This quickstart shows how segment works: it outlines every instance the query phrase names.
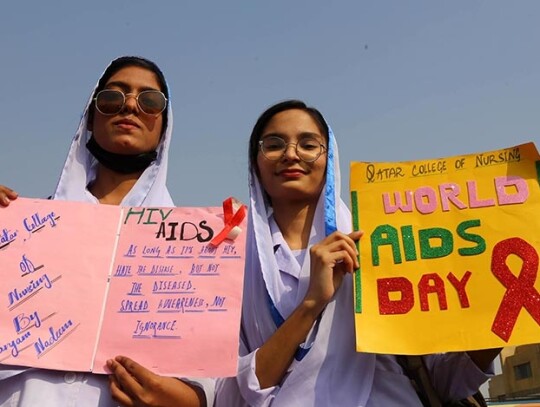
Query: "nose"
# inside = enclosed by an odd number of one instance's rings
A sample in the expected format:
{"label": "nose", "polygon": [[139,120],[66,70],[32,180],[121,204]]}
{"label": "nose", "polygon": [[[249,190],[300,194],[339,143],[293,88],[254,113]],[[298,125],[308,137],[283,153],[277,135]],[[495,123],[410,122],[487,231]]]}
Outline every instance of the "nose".
{"label": "nose", "polygon": [[288,143],[285,145],[285,149],[283,153],[282,159],[295,160],[299,160],[299,158],[297,152],[297,144],[295,143]]}
{"label": "nose", "polygon": [[122,110],[124,110],[134,112],[138,110],[137,94],[129,93],[125,95],[125,100],[124,105]]}

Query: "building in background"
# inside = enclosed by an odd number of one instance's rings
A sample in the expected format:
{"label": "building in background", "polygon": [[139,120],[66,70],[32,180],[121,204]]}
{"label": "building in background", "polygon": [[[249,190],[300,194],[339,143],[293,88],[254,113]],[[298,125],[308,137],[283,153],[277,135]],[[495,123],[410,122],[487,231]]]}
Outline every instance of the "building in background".
{"label": "building in background", "polygon": [[512,400],[517,399],[540,398],[540,344],[534,344],[515,347],[508,347],[503,349],[500,354],[502,369],[502,374],[496,375],[489,382],[489,398],[492,400]]}

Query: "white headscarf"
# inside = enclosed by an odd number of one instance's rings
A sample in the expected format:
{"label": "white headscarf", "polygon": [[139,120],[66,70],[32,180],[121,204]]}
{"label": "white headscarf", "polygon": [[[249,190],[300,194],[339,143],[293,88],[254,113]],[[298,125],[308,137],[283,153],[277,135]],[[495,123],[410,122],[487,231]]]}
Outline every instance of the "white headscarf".
{"label": "white headscarf", "polygon": [[[92,198],[86,189],[88,184],[94,179],[97,161],[85,146],[92,134],[87,127],[89,108],[93,102],[92,98],[99,83],[99,80],[91,94],[74,137],[65,163],[52,199],[76,201],[92,201]],[[174,206],[172,199],[166,187],[168,156],[173,124],[173,117],[170,96],[167,107],[167,126],[162,133],[161,139],[157,149],[157,158],[142,174],[134,186],[121,202],[122,206]],[[109,66],[116,61],[114,59]],[[106,72],[107,68],[101,76]]]}
{"label": "white headscarf", "polygon": [[[365,405],[371,389],[375,365],[375,355],[355,353],[355,340],[353,310],[352,279],[348,274],[332,300],[325,309],[307,355],[294,366],[273,400],[274,405],[319,405],[328,406]],[[262,346],[277,329],[271,314],[268,296],[285,320],[304,298],[308,286],[310,271],[310,256],[306,255],[299,274],[297,291],[285,289],[284,273],[280,272],[274,253],[275,242],[272,237],[271,209],[264,198],[263,190],[254,168],[250,168],[250,220],[248,230],[245,278],[242,339],[248,353]],[[337,145],[332,131],[329,127],[329,136],[327,156],[326,181],[317,205],[309,241],[309,247],[320,241],[336,230],[346,233],[351,231],[351,214],[340,197],[340,176]],[[286,257],[294,257],[287,246],[282,244]]]}

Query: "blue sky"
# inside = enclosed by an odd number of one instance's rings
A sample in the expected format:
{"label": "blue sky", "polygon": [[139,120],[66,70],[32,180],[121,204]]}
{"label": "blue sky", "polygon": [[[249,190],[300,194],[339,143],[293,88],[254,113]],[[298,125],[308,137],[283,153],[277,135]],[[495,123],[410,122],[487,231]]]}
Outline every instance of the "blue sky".
{"label": "blue sky", "polygon": [[285,98],[300,98],[320,109],[334,129],[340,147],[344,195],[347,202],[348,166],[350,161],[401,161],[455,155],[496,149],[539,139],[540,56],[538,52],[540,1],[459,0],[448,2],[418,1],[235,1],[101,1],[13,2],[3,5],[0,15],[0,74],[4,79],[0,100],[0,121],[2,125],[0,183],[11,186],[25,196],[46,197],[54,190],[67,150],[92,87],[106,65],[117,55],[132,54],[145,56],[160,64],[170,84],[175,121],[168,186],[178,206],[217,206],[230,195],[247,200],[247,142],[252,124],[266,107]]}

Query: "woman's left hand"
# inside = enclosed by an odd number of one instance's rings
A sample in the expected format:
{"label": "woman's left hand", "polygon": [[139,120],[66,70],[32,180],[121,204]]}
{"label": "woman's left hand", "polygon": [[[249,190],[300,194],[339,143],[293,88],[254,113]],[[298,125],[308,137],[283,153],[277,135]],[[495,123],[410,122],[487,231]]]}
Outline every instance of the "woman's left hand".
{"label": "woman's left hand", "polygon": [[328,236],[320,242],[312,246],[310,250],[311,262],[310,279],[308,289],[304,301],[314,304],[315,308],[321,311],[332,298],[340,286],[345,274],[354,272],[359,266],[355,242],[361,238],[363,232],[359,231],[355,231],[347,235],[340,232],[335,232]]}
{"label": "woman's left hand", "polygon": [[195,407],[206,406],[206,402],[204,392],[199,388],[184,382],[176,378],[166,377],[155,374],[136,362],[124,356],[119,356],[106,362],[112,373],[109,377],[110,381],[110,389],[112,397],[115,401],[126,407],[138,407],[193,406]]}

